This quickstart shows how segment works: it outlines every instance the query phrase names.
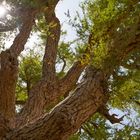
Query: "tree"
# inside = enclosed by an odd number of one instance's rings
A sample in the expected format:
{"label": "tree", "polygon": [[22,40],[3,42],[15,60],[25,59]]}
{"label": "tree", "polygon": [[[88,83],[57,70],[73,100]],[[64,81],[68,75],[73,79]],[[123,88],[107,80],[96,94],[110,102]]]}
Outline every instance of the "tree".
{"label": "tree", "polygon": [[[128,101],[133,106],[139,105],[139,80],[138,76],[140,76],[139,68],[140,38],[140,18],[139,13],[140,9],[138,0],[131,1],[123,0],[90,0],[82,5],[83,11],[83,18],[78,18],[80,22],[76,23],[76,21],[72,24],[76,29],[81,40],[77,43],[76,54],[72,53],[68,48],[70,43],[59,43],[61,32],[61,27],[59,19],[55,16],[55,8],[59,1],[60,0],[49,0],[15,1],[8,0],[7,3],[10,3],[12,9],[9,14],[12,18],[4,18],[0,28],[1,32],[10,31],[15,28],[19,29],[19,33],[15,38],[12,45],[7,49],[1,52],[0,57],[0,117],[0,138],[3,139],[16,140],[27,139],[31,140],[35,139],[40,140],[66,140],[73,134],[77,132],[80,127],[87,132],[88,128],[81,125],[97,112],[102,115],[112,123],[120,123],[123,119],[124,116],[117,118],[115,114],[110,115],[109,111],[109,107],[120,107],[122,108],[128,105]],[[28,57],[23,62],[20,66],[20,72],[18,76],[18,64],[19,60],[18,59],[22,52],[32,30],[32,28],[35,30],[39,28],[43,40],[45,40],[45,47],[41,71],[38,67],[38,61],[33,61],[30,65],[32,65],[31,69],[40,72],[36,75],[33,70],[29,75],[25,65],[27,61],[29,65]],[[16,96],[18,87],[22,85],[24,80],[28,83],[27,90],[25,90],[27,96],[21,104]],[[61,60],[64,64],[61,71],[57,73],[55,68],[57,60]],[[24,105],[19,113],[16,113],[15,108],[17,104]],[[66,72],[65,67],[68,61],[70,66],[73,61],[73,63],[70,69]],[[25,68],[26,73],[22,73],[22,68]],[[31,81],[32,73],[35,80]],[[81,80],[77,79],[83,74]],[[22,78],[21,83],[17,85],[17,80],[19,83]],[[12,21],[8,24],[10,19]],[[27,77],[28,74],[30,78]]]}

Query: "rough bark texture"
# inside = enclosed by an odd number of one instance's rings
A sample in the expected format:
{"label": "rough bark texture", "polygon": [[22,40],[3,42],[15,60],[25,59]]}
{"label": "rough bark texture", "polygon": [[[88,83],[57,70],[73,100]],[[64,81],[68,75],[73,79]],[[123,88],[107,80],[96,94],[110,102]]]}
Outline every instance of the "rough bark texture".
{"label": "rough bark texture", "polygon": [[29,122],[31,121],[33,122],[44,114],[49,106],[56,103],[59,99],[61,95],[62,97],[65,93],[70,91],[76,83],[81,73],[85,67],[85,65],[83,65],[79,62],[74,63],[74,64],[65,77],[60,80],[56,79],[55,65],[58,43],[60,36],[60,23],[54,12],[54,9],[48,9],[45,14],[47,25],[49,25],[49,36],[47,36],[45,54],[44,53],[43,64],[43,72],[42,79],[35,85],[34,85],[29,94],[29,97],[24,107],[21,112],[17,117],[17,119],[16,123],[17,127],[24,125]]}
{"label": "rough bark texture", "polygon": [[16,84],[18,73],[18,64],[17,59],[12,52],[9,51],[11,50],[7,50],[7,51],[1,53],[1,57],[0,76],[0,114],[9,122],[9,126],[10,128],[14,127],[15,120],[15,92]]}
{"label": "rough bark texture", "polygon": [[14,40],[14,41],[11,47],[10,48],[11,51],[15,53],[16,54],[14,54],[17,58],[24,49],[24,45],[26,44],[27,40],[28,39],[32,29],[32,27],[34,24],[35,17],[37,10],[31,9],[32,10],[27,9],[28,11],[27,10],[25,14],[22,18],[23,22],[22,28],[21,26],[20,32]]}
{"label": "rough bark texture", "polygon": [[[50,104],[52,99],[53,101],[53,96],[56,96],[56,92],[57,94],[59,90],[58,86],[59,86],[56,80],[55,65],[56,58],[57,52],[58,43],[60,36],[60,23],[54,12],[54,7],[50,6],[45,12],[45,16],[46,20],[49,30],[49,32],[46,39],[46,43],[45,52],[43,60],[42,77],[42,78],[32,89],[29,94],[29,98],[22,111],[18,116],[17,119],[17,125],[18,127],[24,125],[29,122],[32,121],[33,121],[40,117],[44,114],[46,105],[47,105],[49,101]],[[51,91],[51,95],[50,93]]]}
{"label": "rough bark texture", "polygon": [[1,53],[0,57],[1,62],[0,63],[0,102],[1,103],[0,108],[1,115],[4,116],[7,121],[9,121],[9,127],[14,127],[15,119],[15,91],[18,74],[18,62],[17,58],[18,56],[24,48],[25,43],[26,43],[32,28],[33,23],[35,14],[36,13],[31,11],[28,18],[27,17],[24,21],[22,26],[20,32],[15,39],[11,47],[7,50]]}
{"label": "rough bark texture", "polygon": [[83,71],[86,65],[84,64],[82,65],[80,61],[76,61],[78,62],[75,62],[71,68],[67,73],[66,76],[65,76],[61,79],[60,80],[60,92],[62,93],[66,93],[70,91],[75,86],[77,81],[78,81],[78,79]]}
{"label": "rough bark texture", "polygon": [[[51,105],[56,103],[59,99],[61,96],[66,95],[64,94],[72,89],[73,89],[73,85],[75,85],[81,73],[84,66],[82,66],[78,64],[78,65],[76,68],[75,65],[71,68],[69,73],[64,79],[67,81],[57,81],[51,82],[53,81],[47,82],[49,81],[43,80],[39,81],[36,85],[34,85],[29,94],[29,98],[20,114],[17,117],[17,127],[24,125],[29,122],[31,121],[33,122],[37,119],[41,117],[46,111],[44,110],[46,109]],[[73,73],[70,72],[73,71]],[[68,86],[69,85],[71,86]]]}
{"label": "rough bark texture", "polygon": [[99,107],[105,103],[106,95],[103,89],[103,82],[104,76],[102,72],[91,69],[93,68],[88,68],[88,73],[83,82],[77,88],[74,93],[70,95],[60,104],[56,107],[48,114],[43,118],[35,123],[24,127],[11,133],[7,135],[7,139],[14,140],[18,140],[22,139],[24,140],[28,139],[31,140],[35,139],[44,140],[44,138],[47,140],[64,140],[68,139],[69,136],[78,130],[82,123],[86,121],[92,114],[96,112]]}
{"label": "rough bark texture", "polygon": [[46,22],[49,29],[48,30],[47,40],[46,43],[45,54],[43,60],[43,72],[42,76],[44,80],[45,79],[50,82],[50,81],[54,82],[56,77],[55,68],[55,64],[57,53],[58,42],[59,42],[61,30],[60,27],[60,22],[58,18],[57,18],[55,14],[54,9],[53,10],[51,6],[46,12],[45,15]]}
{"label": "rough bark texture", "polygon": [[[24,48],[24,46],[28,39],[32,28],[33,23],[34,25],[34,20],[36,12],[31,10],[31,11],[27,13],[30,15],[26,20],[24,18],[23,24],[21,27],[20,33],[18,34],[13,43],[11,47],[5,51],[3,51],[0,55],[0,114],[7,123],[6,124],[8,128],[14,128],[15,126],[15,94],[16,84],[18,76],[18,58],[17,58],[21,52]],[[2,128],[1,131],[3,131]]]}

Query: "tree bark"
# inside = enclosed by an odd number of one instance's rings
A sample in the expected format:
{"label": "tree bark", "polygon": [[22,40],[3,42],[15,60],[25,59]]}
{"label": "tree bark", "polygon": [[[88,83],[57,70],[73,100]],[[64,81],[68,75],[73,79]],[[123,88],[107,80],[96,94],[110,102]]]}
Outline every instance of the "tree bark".
{"label": "tree bark", "polygon": [[62,97],[65,93],[70,91],[76,83],[81,73],[85,67],[85,65],[83,65],[79,62],[76,62],[69,71],[67,75],[59,81],[56,77],[55,66],[55,65],[58,43],[60,36],[60,23],[56,16],[54,12],[54,8],[52,9],[51,5],[47,10],[45,15],[46,21],[48,25],[51,25],[49,31],[50,36],[47,36],[46,43],[46,47],[44,57],[43,59],[42,78],[36,85],[34,85],[29,94],[29,97],[25,105],[20,114],[17,115],[16,126],[18,127],[24,125],[29,122],[32,121],[32,122],[39,118],[45,113],[47,108],[53,104],[55,104],[59,99],[61,95]]}
{"label": "tree bark", "polygon": [[56,72],[55,67],[57,52],[58,44],[60,37],[61,29],[59,28],[61,28],[59,19],[57,18],[55,14],[54,9],[51,8],[53,7],[49,7],[47,11],[46,10],[45,15],[46,23],[49,29],[48,30],[48,34],[46,40],[46,44],[44,57],[43,59],[42,78],[45,79],[45,80],[50,82],[50,81],[54,82],[56,79]]}
{"label": "tree bark", "polygon": [[63,101],[53,109],[52,110],[51,112],[46,115],[41,119],[32,124],[26,126],[20,129],[15,130],[8,134],[7,135],[7,139],[12,140],[22,140],[20,139],[27,140],[25,139],[32,140],[37,139],[42,140],[46,139],[47,140],[65,140],[69,138],[69,136],[76,132],[81,125],[83,123],[92,115],[95,113],[100,106],[106,103],[105,99],[107,96],[104,90],[103,86],[104,80],[104,76],[102,72],[97,70],[92,69],[94,68],[88,68],[88,73],[83,82],[77,88],[74,93],[70,95]]}
{"label": "tree bark", "polygon": [[16,84],[18,76],[18,57],[21,52],[24,48],[24,46],[28,39],[34,23],[34,19],[36,14],[36,11],[32,10],[30,12],[29,11],[27,12],[30,16],[24,20],[23,24],[21,27],[20,33],[18,34],[13,43],[11,47],[5,51],[3,51],[0,55],[0,101],[1,105],[0,106],[0,110],[1,116],[3,116],[5,120],[7,120],[8,123],[7,124],[9,128],[14,128],[15,126],[15,94]]}
{"label": "tree bark", "polygon": [[79,62],[78,60],[77,63],[76,61],[67,73],[61,80],[60,78],[60,92],[62,93],[66,93],[72,90],[73,88],[76,84],[76,83],[78,80],[81,74],[86,66],[86,64],[81,64],[80,60]]}
{"label": "tree bark", "polygon": [[15,124],[15,92],[16,85],[18,74],[18,63],[17,59],[14,55],[10,50],[8,50],[6,51],[1,53],[1,61],[0,66],[1,64],[0,73],[0,113],[8,122],[8,126],[11,128],[13,128]]}
{"label": "tree bark", "polygon": [[32,29],[33,24],[34,26],[35,15],[36,15],[38,11],[33,9],[27,9],[28,11],[27,10],[25,14],[22,18],[23,22],[22,28],[21,26],[20,32],[14,40],[14,41],[11,47],[10,48],[11,51],[14,52],[16,57],[18,57],[20,54],[24,49],[24,47],[28,39]]}
{"label": "tree bark", "polygon": [[[18,128],[19,127],[22,126],[30,122],[33,122],[40,118],[46,111],[47,108],[53,104],[57,103],[61,96],[65,95],[65,93],[71,90],[76,83],[84,67],[79,64],[75,68],[75,65],[71,68],[69,73],[68,76],[65,77],[65,83],[61,81],[49,82],[48,82],[44,80],[40,80],[37,84],[33,86],[31,90],[30,89],[29,97],[24,107],[21,112],[17,116],[16,124]],[[78,63],[80,63],[79,61]],[[71,86],[68,86],[69,85]]]}

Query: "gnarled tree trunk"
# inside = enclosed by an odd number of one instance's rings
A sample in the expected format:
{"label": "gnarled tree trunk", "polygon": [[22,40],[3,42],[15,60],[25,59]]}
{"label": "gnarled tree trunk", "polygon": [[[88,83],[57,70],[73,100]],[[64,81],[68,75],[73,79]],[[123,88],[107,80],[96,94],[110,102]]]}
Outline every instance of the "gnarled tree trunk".
{"label": "gnarled tree trunk", "polygon": [[[106,45],[109,51],[109,57],[105,58],[102,63],[102,68],[96,68],[91,65],[83,64],[79,61],[75,62],[68,72],[62,79],[58,79],[56,75],[55,64],[57,52],[58,44],[60,37],[60,28],[61,28],[59,20],[55,14],[55,8],[59,0],[48,0],[47,3],[47,8],[44,8],[43,4],[46,1],[42,0],[42,7],[32,9],[32,8],[27,9],[26,17],[23,18],[22,26],[21,27],[20,32],[15,39],[12,46],[8,50],[4,51],[0,54],[0,139],[15,140],[62,140],[66,140],[79,129],[82,124],[94,114],[97,112],[99,112],[106,116],[112,123],[121,121],[121,119],[114,118],[108,114],[107,109],[104,109],[107,102],[109,98],[107,91],[108,88],[106,83],[109,77],[112,73],[114,69],[118,64],[118,60],[121,63],[126,54],[136,48],[140,45],[140,33],[136,34],[134,33],[139,30],[139,20],[137,20],[131,28],[126,28],[125,30],[128,39],[124,40],[123,34],[116,31],[116,26],[112,28],[109,34],[112,40]],[[46,42],[45,51],[43,59],[42,76],[40,80],[33,86],[29,93],[29,96],[21,112],[18,114],[15,113],[15,91],[18,74],[18,57],[23,50],[24,50],[24,46],[28,39],[37,14],[41,12],[44,13],[45,20],[47,25],[54,25],[49,27],[50,35],[46,37]],[[77,85],[77,86],[73,92],[61,102],[57,105],[48,113],[46,113],[46,109],[53,103],[56,104],[61,96],[65,95],[67,92],[71,91],[76,84],[80,75],[84,71],[85,75],[83,78],[81,83]],[[110,64],[106,66],[106,62],[111,58],[115,61],[114,65]],[[90,40],[92,35],[89,38],[88,46],[92,45]],[[121,24],[121,19],[118,19],[117,24]],[[130,31],[127,33],[128,29]]]}

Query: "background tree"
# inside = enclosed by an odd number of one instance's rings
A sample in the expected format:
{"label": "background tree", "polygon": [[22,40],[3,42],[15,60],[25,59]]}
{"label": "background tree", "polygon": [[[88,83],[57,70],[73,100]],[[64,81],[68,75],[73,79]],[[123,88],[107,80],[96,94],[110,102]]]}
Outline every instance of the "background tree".
{"label": "background tree", "polygon": [[[79,38],[76,42],[73,49],[70,42],[60,42],[61,28],[59,20],[55,14],[55,8],[59,0],[37,1],[38,0],[14,1],[8,0],[7,3],[11,5],[11,9],[2,20],[2,24],[0,26],[1,32],[6,32],[15,29],[19,32],[16,36],[12,44],[9,48],[2,51],[0,55],[0,104],[1,102],[0,111],[1,118],[0,121],[0,135],[1,139],[8,139],[12,140],[25,139],[36,139],[41,140],[45,139],[52,140],[65,139],[99,139],[97,138],[106,139],[110,138],[117,139],[122,138],[122,132],[112,127],[105,119],[109,120],[112,124],[117,123],[122,123],[124,116],[119,118],[114,114],[110,115],[109,109],[117,108],[123,110],[126,115],[130,115],[125,112],[132,111],[139,114],[139,75],[139,56],[140,50],[139,46],[140,40],[139,24],[140,17],[139,13],[140,9],[138,0],[132,1],[123,0],[123,1],[115,0],[90,0],[82,4],[83,14],[82,19],[79,14],[73,23],[70,21],[75,28]],[[37,55],[32,52],[21,59],[21,53],[23,50],[31,31],[40,32],[40,37],[43,41],[44,50],[43,57]],[[134,122],[122,127],[124,139],[128,138],[128,133],[134,137],[131,138],[139,139],[138,125],[138,121]],[[21,105],[17,113],[15,109],[17,105]],[[76,134],[70,138],[75,132]]]}

